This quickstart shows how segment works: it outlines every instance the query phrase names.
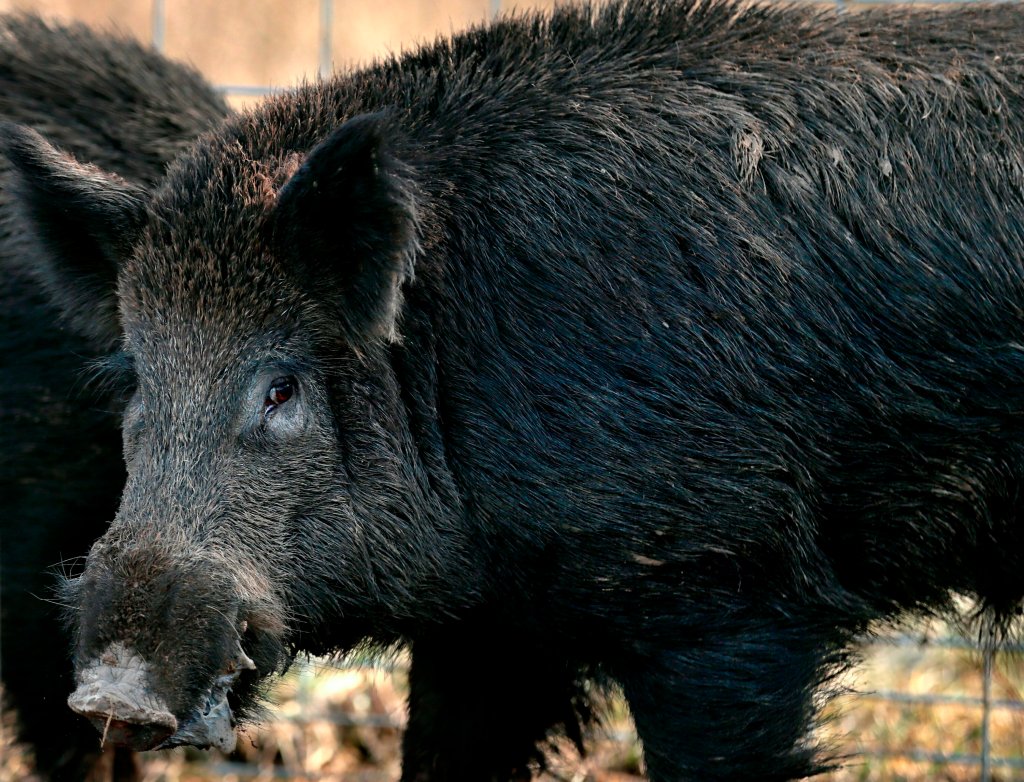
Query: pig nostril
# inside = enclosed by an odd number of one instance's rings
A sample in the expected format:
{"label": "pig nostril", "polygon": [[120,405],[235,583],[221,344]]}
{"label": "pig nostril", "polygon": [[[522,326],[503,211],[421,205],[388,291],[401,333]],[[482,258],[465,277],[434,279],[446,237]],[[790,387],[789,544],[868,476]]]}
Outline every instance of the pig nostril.
{"label": "pig nostril", "polygon": [[118,746],[126,746],[137,751],[152,749],[173,735],[178,728],[175,716],[164,709],[142,708],[136,703],[127,703],[109,695],[78,698],[73,695],[68,702],[73,710],[89,719],[100,733],[102,746],[108,743]]}
{"label": "pig nostril", "polygon": [[171,736],[176,731],[176,726],[170,726],[165,722],[148,722],[140,723],[117,719],[111,714],[94,713],[86,715],[101,734],[101,746],[110,745],[128,747],[135,751],[143,751],[155,748]]}

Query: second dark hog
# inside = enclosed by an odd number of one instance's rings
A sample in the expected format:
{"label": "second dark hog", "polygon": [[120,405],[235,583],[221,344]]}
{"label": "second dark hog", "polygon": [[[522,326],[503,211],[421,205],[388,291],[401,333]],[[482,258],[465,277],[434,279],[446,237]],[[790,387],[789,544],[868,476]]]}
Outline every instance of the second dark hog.
{"label": "second dark hog", "polygon": [[[0,664],[6,705],[17,709],[19,738],[33,749],[37,772],[43,779],[98,782],[111,771],[117,780],[135,778],[134,763],[129,753],[101,759],[98,738],[88,722],[66,708],[66,698],[74,686],[70,661],[70,635],[62,624],[55,590],[61,572],[74,573],[93,541],[102,535],[115,512],[125,479],[117,398],[89,381],[95,373],[90,363],[112,347],[88,313],[67,322],[41,291],[36,277],[43,248],[12,221],[9,165],[0,167],[0,372],[4,379],[4,398],[0,408],[0,633]],[[0,118],[26,123],[81,160],[91,162],[139,184],[152,184],[161,177],[168,162],[190,141],[228,115],[224,100],[195,72],[127,39],[98,34],[82,26],[48,23],[31,16],[0,17]]]}

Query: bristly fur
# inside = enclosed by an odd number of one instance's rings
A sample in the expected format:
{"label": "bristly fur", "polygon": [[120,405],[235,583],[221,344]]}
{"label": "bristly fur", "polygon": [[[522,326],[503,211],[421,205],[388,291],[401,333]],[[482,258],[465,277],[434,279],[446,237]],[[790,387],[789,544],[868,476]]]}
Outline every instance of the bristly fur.
{"label": "bristly fur", "polygon": [[[39,598],[53,594],[67,562],[82,558],[114,516],[125,479],[119,428],[123,383],[95,370],[94,361],[117,340],[104,339],[117,322],[109,280],[100,299],[88,298],[87,312],[67,307],[71,289],[48,285],[61,301],[56,307],[36,284],[54,264],[44,258],[52,249],[54,236],[43,240],[25,226],[15,199],[10,165],[0,158],[0,372],[4,379],[5,397],[0,409],[0,574],[3,592],[0,608],[0,658],[5,704],[17,710],[17,738],[33,749],[36,777],[51,782],[78,782],[91,776],[97,760],[120,782],[139,778],[129,752],[99,761],[99,741],[90,724],[63,705],[75,685],[69,658],[71,639],[60,619],[61,591],[55,603]],[[125,38],[98,34],[83,26],[50,23],[29,15],[0,16],[0,120],[26,123],[84,163],[92,163],[142,186],[159,180],[169,161],[195,137],[228,115],[224,100],[193,71]]]}
{"label": "bristly fur", "polygon": [[133,358],[123,350],[103,355],[88,362],[83,369],[82,387],[98,398],[112,398],[126,401],[135,389],[136,379]]}
{"label": "bristly fur", "polygon": [[[229,614],[266,675],[284,664],[286,649],[326,653],[370,639],[412,647],[409,726],[404,741],[403,780],[518,779],[528,774],[540,740],[586,715],[584,681],[596,670],[621,684],[637,723],[651,780],[793,780],[828,766],[808,733],[856,634],[906,612],[948,612],[954,592],[974,596],[994,629],[1007,624],[1024,597],[1024,527],[1018,517],[1024,446],[1024,12],[1012,5],[933,9],[877,8],[857,14],[712,1],[635,0],[515,16],[270,100],[181,155],[146,201],[144,224],[120,262],[117,292],[123,339],[140,381],[123,426],[130,475],[118,516],[87,564],[77,656],[89,662],[114,638],[150,653],[176,628],[139,620],[132,608],[180,577],[184,596],[192,557],[234,588]],[[197,682],[226,661],[201,657],[215,639],[195,636],[162,674],[159,685],[187,718]],[[214,628],[208,605],[188,605]],[[134,595],[115,574],[136,574]]]}

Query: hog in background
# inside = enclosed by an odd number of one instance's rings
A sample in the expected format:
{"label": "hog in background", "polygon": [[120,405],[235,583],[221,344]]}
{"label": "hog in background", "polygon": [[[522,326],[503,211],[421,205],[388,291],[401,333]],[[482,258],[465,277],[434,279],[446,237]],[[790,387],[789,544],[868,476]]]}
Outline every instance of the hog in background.
{"label": "hog in background", "polygon": [[[136,773],[130,752],[100,760],[98,737],[88,722],[66,708],[66,698],[75,685],[70,660],[70,639],[55,601],[60,562],[71,573],[114,516],[125,479],[120,432],[119,399],[113,390],[91,382],[92,362],[112,349],[111,323],[97,324],[88,308],[66,320],[39,287],[37,274],[55,261],[39,257],[50,252],[13,219],[9,164],[0,160],[0,369],[4,390],[0,413],[0,662],[5,702],[18,711],[18,738],[33,748],[38,774],[46,779],[78,782],[112,773],[116,779],[132,779]],[[128,39],[97,33],[83,26],[51,23],[29,15],[0,16],[0,118],[27,124],[45,134],[58,147],[140,185],[152,185],[161,177],[168,162],[191,140],[228,114],[224,101],[196,72]],[[48,236],[60,248],[63,241],[78,242],[78,232]],[[90,244],[74,244],[75,252],[91,254]]]}

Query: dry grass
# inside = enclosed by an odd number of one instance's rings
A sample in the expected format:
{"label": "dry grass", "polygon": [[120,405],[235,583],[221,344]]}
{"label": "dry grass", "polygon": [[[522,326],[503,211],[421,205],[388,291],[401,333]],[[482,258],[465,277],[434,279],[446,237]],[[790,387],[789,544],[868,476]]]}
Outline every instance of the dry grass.
{"label": "dry grass", "polygon": [[[983,663],[981,653],[976,650],[941,648],[925,643],[917,647],[876,646],[850,677],[854,693],[839,698],[827,708],[831,719],[822,733],[843,752],[863,755],[828,777],[835,782],[876,781],[893,782],[934,780],[956,782],[980,779],[979,767],[972,763],[939,763],[902,757],[872,757],[870,753],[913,754],[916,750],[939,755],[978,757],[982,750],[982,706],[968,703],[902,703],[878,697],[886,692],[956,698],[982,698],[983,689]],[[1024,780],[1024,711],[1020,710],[1024,685],[1024,664],[1019,655],[1003,652],[996,656],[993,671],[991,696],[995,705],[990,714],[990,756],[1015,761],[1017,765],[994,765],[991,782]],[[1006,702],[1017,702],[1018,708],[1006,707]]]}
{"label": "dry grass", "polygon": [[[241,734],[237,752],[228,759],[213,753],[181,750],[146,754],[145,782],[236,782],[282,780],[297,782],[379,782],[398,779],[406,681],[401,661],[392,671],[365,667],[346,669],[321,662],[296,667],[275,689],[275,719]],[[820,778],[826,782],[972,782],[981,776],[977,764],[920,762],[898,755],[914,751],[973,756],[980,754],[982,708],[961,703],[930,705],[898,703],[876,697],[872,693],[895,692],[923,695],[980,697],[982,690],[982,660],[977,651],[936,647],[927,643],[920,646],[874,645],[846,683],[857,691],[830,703],[821,737],[849,760],[842,768]],[[588,753],[583,758],[564,740],[550,756],[550,770],[539,779],[556,782],[636,782],[642,778],[639,748],[624,703],[613,698],[605,726],[588,737]],[[992,756],[1024,761],[1024,711],[996,707],[990,716]],[[1024,661],[1013,655],[999,654],[994,669],[992,696],[995,701],[1019,701],[1024,684]],[[30,758],[10,744],[11,715],[5,715],[1,746],[0,782],[29,779]],[[991,782],[1024,780],[1024,767],[994,767]],[[857,755],[862,753],[889,753],[894,756]],[[928,634],[946,631],[928,628]]]}

